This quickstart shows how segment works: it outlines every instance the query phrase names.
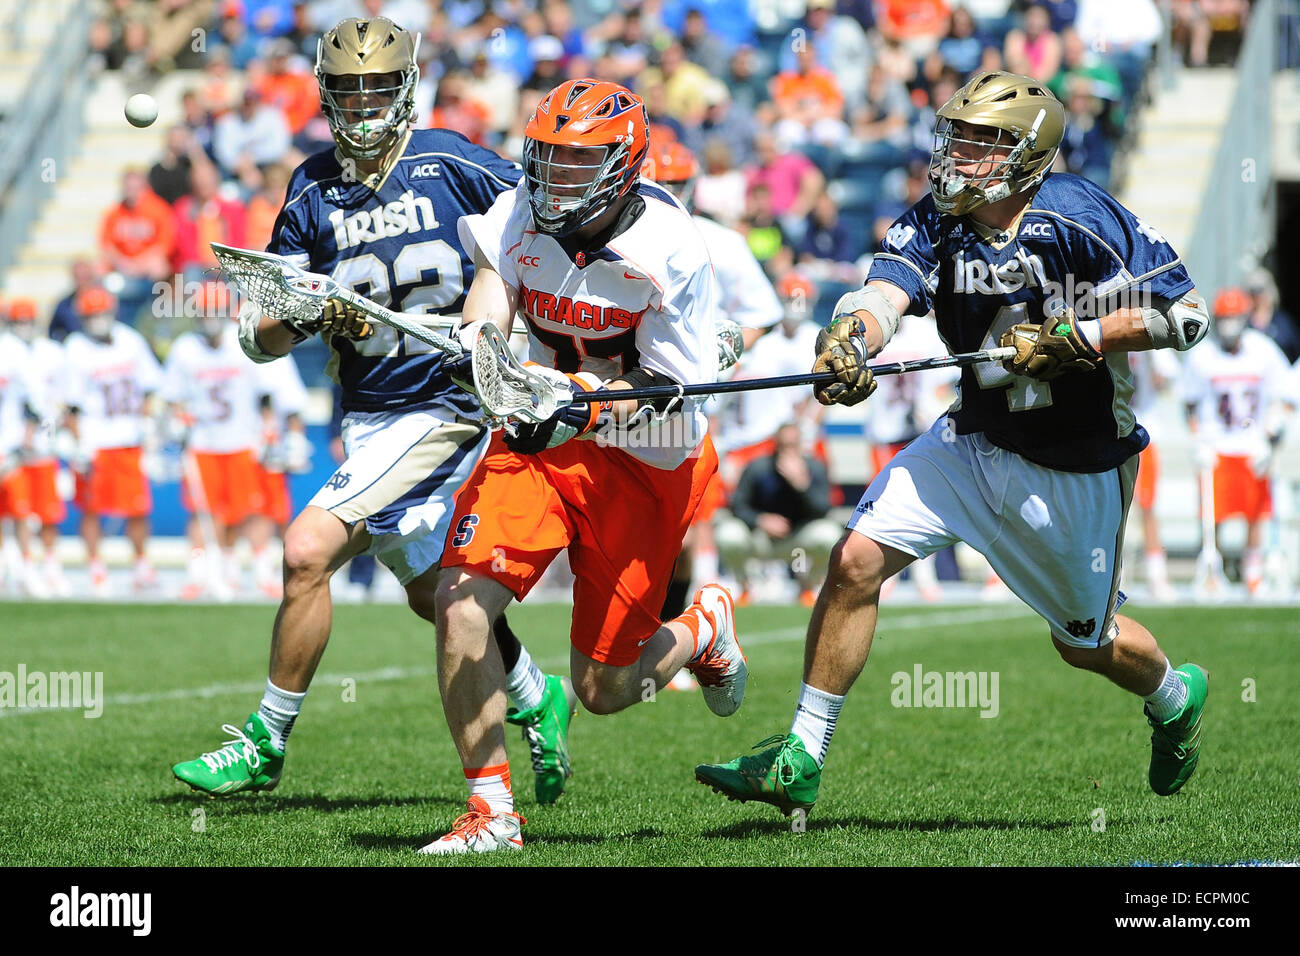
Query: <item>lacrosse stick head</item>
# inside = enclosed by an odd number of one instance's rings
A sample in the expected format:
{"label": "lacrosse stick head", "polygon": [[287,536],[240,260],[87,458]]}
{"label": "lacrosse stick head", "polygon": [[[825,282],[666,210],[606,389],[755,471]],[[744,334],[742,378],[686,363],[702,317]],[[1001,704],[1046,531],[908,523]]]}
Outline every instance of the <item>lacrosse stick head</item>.
{"label": "lacrosse stick head", "polygon": [[301,330],[309,329],[322,312],[325,300],[334,291],[334,282],[327,277],[307,272],[281,256],[233,247],[213,242],[211,247],[222,269],[245,297],[255,303],[264,314]]}
{"label": "lacrosse stick head", "polygon": [[568,388],[561,392],[554,382],[525,368],[515,357],[505,337],[493,322],[483,322],[478,329],[471,353],[473,381],[483,409],[495,429],[511,421],[539,423],[548,419],[572,399]]}

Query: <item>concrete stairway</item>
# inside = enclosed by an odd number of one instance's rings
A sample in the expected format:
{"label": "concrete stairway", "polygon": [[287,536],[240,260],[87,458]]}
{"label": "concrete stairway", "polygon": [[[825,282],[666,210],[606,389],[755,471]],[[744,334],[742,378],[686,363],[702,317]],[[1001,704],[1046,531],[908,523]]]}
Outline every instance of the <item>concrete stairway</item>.
{"label": "concrete stairway", "polygon": [[23,296],[35,299],[45,315],[70,287],[69,265],[77,257],[98,255],[98,233],[103,213],[119,199],[121,175],[129,167],[149,168],[162,153],[166,130],[180,119],[180,97],[185,90],[197,85],[202,74],[180,70],[163,78],[152,92],[159,104],[160,117],[150,128],[136,129],[126,122],[122,109],[129,94],[118,73],[100,73],[84,106],[87,126],[77,153],[64,161],[53,197],[46,204],[18,261],[6,276],[4,297]]}
{"label": "concrete stairway", "polygon": [[1188,249],[1202,200],[1212,173],[1223,129],[1237,85],[1237,72],[1231,68],[1206,68],[1195,70],[1177,69],[1173,89],[1156,88],[1153,103],[1145,109],[1142,130],[1130,155],[1125,186],[1116,198],[1166,237],[1175,250]]}

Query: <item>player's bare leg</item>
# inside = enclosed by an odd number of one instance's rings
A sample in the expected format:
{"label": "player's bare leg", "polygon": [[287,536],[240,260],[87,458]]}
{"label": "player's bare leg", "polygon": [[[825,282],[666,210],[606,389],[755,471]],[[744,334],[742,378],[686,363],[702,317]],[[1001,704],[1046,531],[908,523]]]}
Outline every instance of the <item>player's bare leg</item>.
{"label": "player's bare leg", "polygon": [[463,766],[469,768],[500,766],[507,763],[503,724],[506,712],[505,671],[492,634],[492,624],[513,599],[513,593],[493,579],[455,568],[441,575],[437,595],[438,675],[445,716]]}
{"label": "player's bare leg", "polygon": [[1152,729],[1152,755],[1149,773],[1150,786],[1159,795],[1176,793],[1191,776],[1199,758],[1200,721],[1208,691],[1208,673],[1198,665],[1186,663],[1174,669],[1150,632],[1137,621],[1117,614],[1118,636],[1102,648],[1077,648],[1052,638],[1062,658],[1073,666],[1103,675],[1122,688],[1143,698],[1145,702],[1144,712]]}
{"label": "player's bare leg", "polygon": [[286,534],[284,560],[284,595],[273,628],[269,676],[272,683],[286,691],[305,694],[327,644],[332,624],[332,602],[328,585],[332,574],[350,558],[366,549],[370,536],[361,522],[351,527],[326,510],[308,505],[291,524]]}
{"label": "player's bare leg", "polygon": [[804,680],[790,733],[769,738],[756,745],[761,752],[722,764],[696,766],[696,780],[735,800],[769,802],[787,814],[812,808],[817,798],[821,769],[843,700],[865,665],[873,639],[882,584],[914,560],[910,555],[876,542],[857,532],[848,532],[833,549],[827,578],[814,607],[805,644]]}
{"label": "player's bare leg", "polygon": [[587,709],[595,714],[610,714],[651,698],[685,666],[702,685],[706,705],[718,716],[731,716],[743,701],[748,669],[736,635],[733,598],[725,588],[712,583],[701,588],[685,612],[657,628],[649,637],[637,642],[642,654],[632,665],[616,666],[594,660],[576,648],[571,649],[571,672],[577,694]]}

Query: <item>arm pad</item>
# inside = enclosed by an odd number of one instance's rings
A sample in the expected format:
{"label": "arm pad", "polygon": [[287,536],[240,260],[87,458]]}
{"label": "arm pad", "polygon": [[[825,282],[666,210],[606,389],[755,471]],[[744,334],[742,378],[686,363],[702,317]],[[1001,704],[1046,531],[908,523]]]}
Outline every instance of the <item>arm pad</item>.
{"label": "arm pad", "polygon": [[[638,367],[630,370],[617,379],[627,383],[633,388],[668,385],[676,386],[680,384],[668,376],[645,368]],[[659,416],[676,411],[680,408],[681,400],[679,396],[669,396],[663,398],[643,400],[638,412],[640,414],[641,408],[650,407]]]}
{"label": "arm pad", "polygon": [[846,293],[840,298],[835,307],[833,318],[840,315],[849,315],[859,310],[865,310],[875,317],[881,329],[884,345],[887,345],[897,330],[901,320],[900,312],[893,305],[886,296],[877,289],[869,286]]}
{"label": "arm pad", "polygon": [[250,300],[245,300],[241,307],[238,319],[239,325],[238,339],[244,353],[255,363],[264,364],[281,357],[263,350],[257,338],[257,330],[262,314],[261,309]]}
{"label": "arm pad", "polygon": [[1157,298],[1154,308],[1142,308],[1142,318],[1145,330],[1154,348],[1174,348],[1180,351],[1188,350],[1204,337],[1209,327],[1209,316],[1204,298],[1193,289],[1174,302]]}

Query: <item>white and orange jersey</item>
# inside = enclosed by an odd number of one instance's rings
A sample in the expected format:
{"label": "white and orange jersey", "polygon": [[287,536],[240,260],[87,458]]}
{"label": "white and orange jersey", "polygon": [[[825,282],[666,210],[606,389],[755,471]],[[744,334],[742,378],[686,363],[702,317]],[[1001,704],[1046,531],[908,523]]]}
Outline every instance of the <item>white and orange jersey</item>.
{"label": "white and orange jersey", "polygon": [[[772,438],[781,426],[797,419],[796,409],[813,399],[809,386],[792,386],[786,388],[745,391],[730,396],[721,418],[723,423],[714,439],[720,451],[727,452],[749,447]],[[815,344],[820,328],[813,321],[802,321],[790,332],[781,326],[762,336],[741,356],[733,380],[764,378],[808,373],[815,355]]]}
{"label": "white and orange jersey", "polygon": [[115,321],[109,342],[102,342],[76,331],[65,340],[67,370],[64,400],[68,408],[78,410],[80,437],[86,451],[142,446],[145,435],[146,397],[160,388],[162,369],[143,336],[128,326]]}
{"label": "white and orange jersey", "polygon": [[1134,381],[1134,391],[1129,401],[1138,422],[1148,431],[1154,443],[1163,431],[1160,410],[1159,394],[1164,388],[1176,385],[1181,373],[1179,362],[1172,349],[1155,349],[1128,353]]}
{"label": "white and orange jersey", "polygon": [[1289,368],[1283,353],[1269,337],[1251,328],[1246,328],[1236,353],[1228,353],[1211,336],[1188,352],[1183,369],[1182,390],[1184,401],[1194,409],[1199,434],[1222,456],[1249,456],[1254,454],[1265,440],[1265,424],[1275,403],[1285,401]]}
{"label": "white and orange jersey", "polygon": [[32,376],[25,343],[7,332],[0,332],[0,460],[24,445],[31,412],[36,409],[38,384]]}
{"label": "white and orange jersey", "polygon": [[28,344],[28,357],[34,383],[39,392],[36,402],[36,408],[42,420],[34,441],[34,451],[37,462],[55,458],[54,435],[63,411],[64,403],[66,357],[63,345],[48,338],[40,337]]}
{"label": "white and orange jersey", "polygon": [[261,393],[270,398],[271,416],[270,423],[263,415],[260,453],[281,440],[287,431],[287,420],[292,414],[303,418],[308,404],[308,393],[295,362],[290,354],[274,361],[257,365]]}
{"label": "white and orange jersey", "polygon": [[236,326],[232,323],[225,327],[215,348],[199,333],[189,332],[178,337],[169,352],[165,369],[162,396],[166,401],[183,406],[192,418],[189,446],[197,452],[223,454],[257,448],[262,430],[260,403],[262,390],[259,367],[246,356],[238,342]]}
{"label": "white and orange jersey", "polygon": [[[637,187],[646,207],[634,223],[597,253],[571,258],[555,238],[535,231],[525,186],[501,194],[486,215],[463,216],[459,224],[461,241],[469,252],[477,246],[493,269],[519,292],[519,310],[528,325],[530,360],[568,373],[587,371],[607,381],[640,366],[683,384],[712,383],[718,379],[717,345],[714,324],[718,292],[708,252],[688,213],[665,189],[642,179]],[[688,398],[682,411],[660,426],[644,426],[656,434],[637,435],[619,444],[628,454],[657,468],[672,469],[684,462],[707,434],[702,398]]]}
{"label": "white and orange jersey", "polygon": [[[954,389],[960,378],[960,369],[942,368],[899,375],[878,376],[876,390],[865,406],[864,436],[874,445],[891,445],[910,440],[925,432],[939,415],[951,404]],[[872,359],[872,364],[900,362],[946,355],[948,349],[939,335],[933,318],[909,315],[903,317],[899,329],[880,353]]]}
{"label": "white and orange jersey", "polygon": [[693,219],[703,238],[714,268],[720,291],[719,314],[746,328],[769,329],[779,322],[783,314],[783,307],[770,281],[755,257],[743,235],[706,217],[695,215]]}

